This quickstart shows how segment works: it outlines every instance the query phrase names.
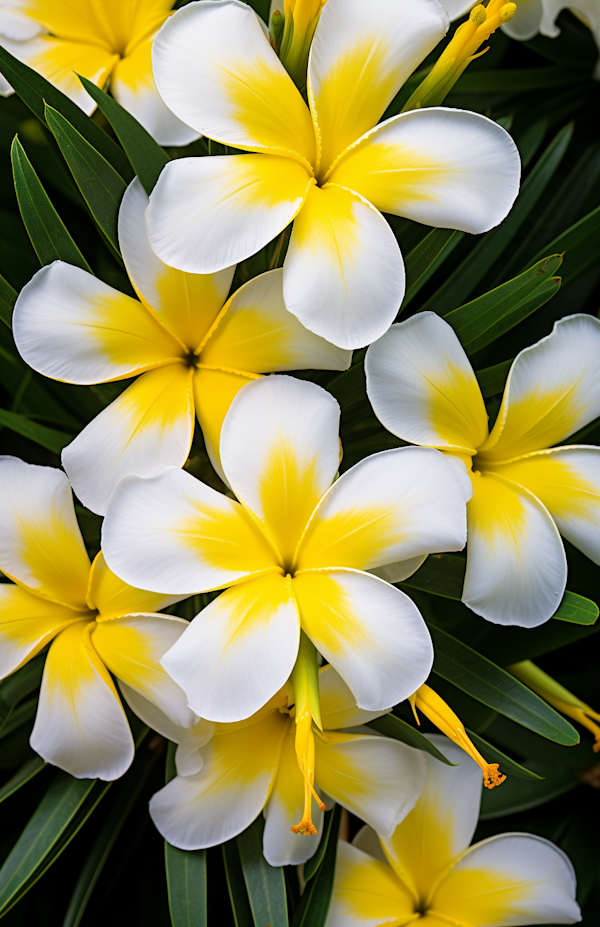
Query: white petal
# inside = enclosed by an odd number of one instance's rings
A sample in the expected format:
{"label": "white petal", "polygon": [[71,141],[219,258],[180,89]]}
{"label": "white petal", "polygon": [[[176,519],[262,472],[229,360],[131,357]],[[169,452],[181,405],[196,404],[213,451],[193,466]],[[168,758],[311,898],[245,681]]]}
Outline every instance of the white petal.
{"label": "white petal", "polygon": [[284,265],[283,290],[286,307],[310,330],[342,348],[352,349],[364,346],[382,335],[394,320],[404,296],[405,276],[403,261],[397,241],[388,223],[370,203],[353,192],[332,184],[321,187],[311,187],[306,201],[296,217]]}
{"label": "white petal", "polygon": [[414,919],[415,901],[387,863],[374,858],[356,847],[339,840],[338,847],[334,887],[326,927],[380,927],[410,924]]}
{"label": "white petal", "polygon": [[240,504],[205,485],[186,472],[173,468],[164,468],[152,477],[127,477],[119,483],[111,498],[103,529],[102,547],[108,566],[124,581],[139,588],[176,595],[182,595],[224,586],[257,572],[271,569],[277,564],[273,551]]}
{"label": "white petal", "polygon": [[464,448],[473,452],[486,440],[488,433],[488,417],[479,386],[470,363],[454,331],[450,325],[433,312],[422,312],[401,323],[393,325],[383,337],[369,347],[365,360],[367,394],[377,417],[390,432],[410,442],[444,448]]}
{"label": "white petal", "polygon": [[381,211],[399,215],[433,227],[458,229],[475,234],[485,232],[499,224],[508,214],[519,191],[520,173],[520,158],[514,142],[507,132],[495,122],[477,113],[433,106],[408,112],[392,118],[374,129],[341,158],[327,180],[354,190]]}
{"label": "white petal", "polygon": [[571,924],[581,920],[581,912],[575,900],[575,873],[567,856],[549,840],[529,834],[509,833],[495,836],[476,844],[465,853],[443,878],[431,901],[431,908],[450,918],[454,917],[486,927],[517,927],[536,924]]}
{"label": "white petal", "polygon": [[451,22],[465,15],[473,6],[472,0],[452,0],[442,0],[442,4],[447,12]]}
{"label": "white petal", "polygon": [[184,777],[178,776],[152,797],[150,804],[150,814],[160,833],[173,845],[186,850],[198,849],[218,845],[242,832],[262,810],[267,800],[276,771],[281,743],[287,729],[286,719],[277,711],[272,711],[255,723],[241,727],[231,732],[217,732],[202,750],[203,766],[199,774]]}
{"label": "white petal", "polygon": [[563,318],[555,323],[552,333],[518,354],[509,372],[501,408],[491,434],[482,450],[485,460],[505,460],[537,450],[545,449],[562,440],[600,415],[600,366],[597,361],[600,348],[600,320],[584,313]]}
{"label": "white petal", "polygon": [[366,711],[357,707],[356,702],[352,693],[342,678],[330,663],[319,670],[319,682],[321,714],[323,729],[329,731],[363,725],[369,721],[382,716],[392,709],[376,711]]}
{"label": "white petal", "polygon": [[114,289],[80,268],[58,261],[39,270],[21,292],[14,309],[13,330],[18,350],[30,366],[47,376],[72,383],[89,384],[120,378],[162,365],[184,354],[182,347],[150,314],[141,303]]}
{"label": "white petal", "polygon": [[192,371],[182,364],[170,364],[142,375],[86,426],[62,452],[62,462],[77,495],[86,507],[99,514],[105,514],[111,494],[120,480],[129,475],[146,476],[166,465],[183,466],[189,454],[194,428],[194,412],[192,394]]}
{"label": "white petal", "polygon": [[[527,1],[518,5],[516,13],[510,21],[502,26],[503,31],[511,38],[521,41],[527,41],[531,39],[538,33],[544,13],[544,4],[543,0],[525,0]],[[557,37],[559,30],[555,27],[551,29],[547,28],[544,33],[553,37]]]}
{"label": "white petal", "polygon": [[290,675],[297,657],[299,642],[299,620],[289,583],[280,573],[271,573],[237,585],[227,590],[200,612],[177,642],[162,659],[162,664],[175,681],[185,690],[190,706],[199,716],[212,721],[233,722],[248,718],[262,707],[286,682]]}
{"label": "white petal", "polygon": [[58,632],[71,623],[81,618],[79,614],[61,604],[46,600],[15,584],[3,582],[0,586],[0,679],[14,672],[46,646]]}
{"label": "white petal", "polygon": [[365,458],[340,477],[332,486],[318,507],[302,541],[297,558],[298,569],[325,567],[347,567],[366,570],[435,552],[463,549],[466,538],[466,509],[462,485],[453,468],[441,453],[431,448],[404,447],[381,452]]}
{"label": "white petal", "polygon": [[238,263],[254,254],[287,227],[301,207],[314,180],[303,165],[293,159],[261,154],[178,159],[165,166],[151,195],[147,218],[149,238],[153,250],[166,264],[191,273],[213,273]]}
{"label": "white petal", "polygon": [[89,640],[89,631],[93,626],[88,621],[72,625],[61,632],[51,646],[45,664],[36,719],[30,739],[31,746],[47,762],[59,767],[76,778],[98,778],[109,781],[119,778],[128,768],[134,756],[134,745],[128,723],[112,680]]}
{"label": "white petal", "polygon": [[228,480],[237,496],[265,526],[265,530],[276,546],[284,564],[291,565],[299,540],[315,507],[332,482],[339,465],[339,404],[329,393],[313,383],[284,376],[274,376],[253,381],[242,388],[233,401],[224,421],[221,434],[221,462]]}
{"label": "white petal", "polygon": [[440,5],[432,0],[375,0],[367,4],[359,0],[328,0],[329,6],[324,4],[312,45],[309,61],[309,95],[321,138],[321,173],[325,171],[339,154],[378,122],[387,106],[410,75],[443,37],[448,27],[448,19]]}
{"label": "white petal", "polygon": [[17,9],[4,9],[0,11],[0,34],[4,40],[6,38],[18,42],[24,42],[36,36],[45,31],[43,25],[39,22],[22,13]]}
{"label": "white petal", "polygon": [[14,457],[2,456],[0,460],[0,568],[6,575],[24,585],[36,594],[79,611],[87,611],[86,597],[90,564],[76,518],[70,485],[64,473],[54,468],[28,464]]}
{"label": "white petal", "polygon": [[401,582],[408,578],[418,570],[425,560],[427,556],[427,554],[374,568],[368,571],[390,583],[396,583]]}
{"label": "white petal", "polygon": [[424,784],[426,770],[423,753],[390,738],[372,735],[331,734],[325,732],[324,736],[315,735],[315,753],[316,757],[315,778],[316,784],[336,801],[369,824],[382,836],[390,837],[397,826],[415,806]]}
{"label": "white petal", "polygon": [[416,606],[405,594],[373,575],[351,570],[306,571],[294,576],[293,587],[299,606],[302,626],[317,648],[342,677],[352,692],[359,707],[371,711],[379,711],[408,697],[424,682],[430,671],[433,659],[433,649],[427,628]]}
{"label": "white petal", "polygon": [[473,499],[468,503],[468,537],[467,566],[462,601],[478,614],[496,624],[536,627],[551,618],[563,597],[567,575],[566,558],[558,530],[547,510],[536,497],[525,489],[491,472],[484,472],[474,487]]}
{"label": "white petal", "polygon": [[154,42],[153,54],[154,74],[161,96],[176,115],[203,134],[237,148],[284,153],[313,162],[315,149],[314,134],[308,108],[271,46],[254,11],[236,0],[204,0],[181,10],[167,21]]}

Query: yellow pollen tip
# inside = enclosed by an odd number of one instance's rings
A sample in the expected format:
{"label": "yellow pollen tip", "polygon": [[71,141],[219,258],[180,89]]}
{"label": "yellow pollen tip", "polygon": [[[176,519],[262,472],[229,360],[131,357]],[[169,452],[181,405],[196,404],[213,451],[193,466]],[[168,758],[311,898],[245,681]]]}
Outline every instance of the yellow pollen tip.
{"label": "yellow pollen tip", "polygon": [[514,3],[508,3],[503,6],[500,11],[500,18],[502,23],[508,22],[512,19],[515,14],[518,6]]}
{"label": "yellow pollen tip", "polygon": [[469,18],[471,22],[477,25],[482,25],[486,21],[487,17],[487,11],[483,5],[478,5],[472,9]]}
{"label": "yellow pollen tip", "polygon": [[495,763],[496,764],[487,764],[483,770],[483,782],[485,788],[492,789],[502,784],[506,779],[506,775],[499,773],[499,764]]}

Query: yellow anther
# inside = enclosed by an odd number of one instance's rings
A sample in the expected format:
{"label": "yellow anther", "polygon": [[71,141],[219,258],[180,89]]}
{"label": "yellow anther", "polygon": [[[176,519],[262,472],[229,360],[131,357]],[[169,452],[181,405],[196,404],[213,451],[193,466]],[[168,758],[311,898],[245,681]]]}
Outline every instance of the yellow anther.
{"label": "yellow anther", "polygon": [[487,12],[485,7],[480,4],[472,9],[469,18],[471,22],[479,26],[485,22],[487,18]]}
{"label": "yellow anther", "polygon": [[458,717],[439,695],[427,685],[422,685],[415,694],[415,704],[413,710],[419,709],[447,736],[467,753],[481,768],[483,775],[483,783],[486,788],[491,789],[505,782],[506,776],[500,773],[498,764],[491,764],[486,761],[476,748],[468,736],[462,723]]}
{"label": "yellow anther", "polygon": [[516,13],[517,7],[515,3],[508,3],[503,6],[500,11],[500,17],[502,24],[510,21]]}

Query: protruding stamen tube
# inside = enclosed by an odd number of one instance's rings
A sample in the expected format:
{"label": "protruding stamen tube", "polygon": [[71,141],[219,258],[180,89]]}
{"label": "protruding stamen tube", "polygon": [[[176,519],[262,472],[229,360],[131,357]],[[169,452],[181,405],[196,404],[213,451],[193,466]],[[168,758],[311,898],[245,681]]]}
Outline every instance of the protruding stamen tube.
{"label": "protruding stamen tube", "polygon": [[476,748],[468,736],[462,723],[458,717],[439,695],[427,685],[422,685],[410,699],[415,715],[417,710],[421,711],[447,736],[467,753],[481,768],[483,775],[483,782],[485,787],[491,789],[505,782],[506,776],[499,772],[499,764],[495,763],[491,764],[486,761]]}
{"label": "protruding stamen tube", "polygon": [[322,730],[320,707],[318,669],[316,648],[302,630],[297,660],[291,678],[294,691],[296,731],[295,748],[298,765],[304,779],[304,807],[302,820],[291,828],[292,832],[304,835],[317,833],[311,817],[312,799],[315,799],[321,810],[326,810],[314,787],[315,757],[315,743],[313,729],[313,723]]}
{"label": "protruding stamen tube", "polygon": [[559,711],[575,720],[590,731],[593,735],[595,740],[593,747],[594,752],[600,752],[600,727],[596,722],[600,722],[600,714],[579,699],[542,670],[531,661],[527,660],[507,667],[508,671],[534,691]]}
{"label": "protruding stamen tube", "polygon": [[279,11],[276,18],[274,12],[271,19],[270,32],[271,40],[284,66],[300,90],[304,92],[306,86],[308,58],[310,47],[325,0],[283,0],[283,17]]}

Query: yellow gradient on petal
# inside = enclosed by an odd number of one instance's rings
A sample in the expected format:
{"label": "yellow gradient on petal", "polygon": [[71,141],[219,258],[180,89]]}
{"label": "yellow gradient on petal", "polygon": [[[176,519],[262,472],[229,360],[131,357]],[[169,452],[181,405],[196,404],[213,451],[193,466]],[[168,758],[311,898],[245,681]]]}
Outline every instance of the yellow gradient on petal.
{"label": "yellow gradient on petal", "polygon": [[194,371],[193,380],[193,387],[196,415],[204,436],[207,448],[215,461],[220,462],[219,448],[221,428],[225,417],[233,400],[241,388],[251,381],[252,377],[220,369],[211,369],[198,368]]}
{"label": "yellow gradient on petal", "polygon": [[295,726],[293,720],[282,714],[288,725],[282,746],[277,775],[274,785],[274,790],[278,800],[283,806],[286,812],[286,816],[290,823],[295,823],[297,818],[301,816],[303,807],[305,786],[304,779],[298,765],[295,748]]}
{"label": "yellow gradient on petal", "polygon": [[333,901],[335,910],[340,913],[345,913],[351,924],[362,922],[390,927],[399,927],[417,920],[418,916],[415,912],[413,899],[391,868],[383,862],[366,855],[344,853],[338,859],[335,880]]}
{"label": "yellow gradient on petal", "polygon": [[402,214],[404,204],[427,201],[436,201],[436,188],[447,189],[450,170],[442,160],[433,158],[411,148],[380,139],[380,133],[376,133],[345,154],[335,166],[327,180],[355,191],[373,203],[380,211],[395,214]]}
{"label": "yellow gradient on petal", "polygon": [[241,311],[225,312],[215,331],[209,338],[200,355],[200,362],[214,367],[231,368],[257,374],[290,368],[296,356],[295,344],[292,326],[287,324],[284,316],[274,320],[272,315],[265,313],[259,304],[253,306],[246,304]]}
{"label": "yellow gradient on petal", "polygon": [[428,907],[432,914],[438,913],[448,919],[454,918],[460,923],[483,927],[505,923],[519,923],[511,920],[511,915],[520,917],[519,903],[526,902],[531,894],[527,884],[515,878],[514,874],[486,868],[452,870],[442,879],[431,899]]}
{"label": "yellow gradient on petal", "polygon": [[[80,99],[85,96],[78,74],[87,78],[100,87],[105,83],[118,60],[118,56],[100,45],[88,40],[80,41],[67,41],[51,36],[43,35],[33,40],[29,48],[24,42],[24,57],[28,65],[56,86],[68,96]],[[95,108],[90,100],[90,109]]]}
{"label": "yellow gradient on petal", "polygon": [[332,654],[338,655],[351,650],[359,653],[363,645],[373,646],[364,623],[364,616],[353,612],[351,599],[332,575],[326,572],[308,571],[295,576],[292,581],[292,586],[299,608],[302,628],[310,638],[320,641],[323,649]]}
{"label": "yellow gradient on petal", "polygon": [[468,531],[477,533],[478,541],[485,541],[492,549],[498,545],[508,544],[512,547],[519,544],[519,537],[527,527],[527,511],[517,492],[501,479],[495,478],[493,474],[483,471],[474,486],[472,499],[467,503],[468,521]]}
{"label": "yellow gradient on petal", "polygon": [[104,664],[111,673],[126,684],[143,693],[146,697],[151,698],[164,683],[165,671],[156,660],[156,652],[148,638],[138,629],[117,619],[96,623],[91,633],[92,644]]}
{"label": "yellow gradient on petal", "polygon": [[489,467],[500,475],[523,486],[535,495],[548,509],[552,515],[558,518],[588,520],[596,523],[600,506],[600,495],[598,484],[584,478],[579,470],[554,453],[540,453],[508,464],[498,463]]}
{"label": "yellow gradient on petal", "polygon": [[587,407],[585,397],[580,390],[578,374],[574,370],[569,379],[552,389],[533,388],[518,400],[512,401],[510,397],[510,375],[506,386],[502,404],[497,420],[488,440],[481,448],[481,459],[493,461],[506,460],[550,447],[563,439],[578,428]]}
{"label": "yellow gradient on petal", "polygon": [[93,300],[93,322],[86,323],[86,329],[89,339],[94,342],[97,351],[116,365],[127,365],[133,370],[142,370],[157,366],[161,366],[173,359],[182,357],[184,352],[180,344],[161,326],[155,320],[141,303],[124,294],[114,292],[109,296],[96,296]]}
{"label": "yellow gradient on petal", "polygon": [[322,188],[314,185],[310,188],[307,199],[295,219],[293,233],[296,246],[317,257],[325,254],[340,268],[337,272],[343,281],[345,266],[353,267],[356,261],[356,252],[361,250],[360,225],[354,214],[355,199],[352,193],[339,187],[328,185]]}
{"label": "yellow gradient on petal", "polygon": [[116,96],[118,96],[114,89],[114,82],[119,82],[121,90],[127,90],[134,95],[146,91],[157,92],[153,76],[151,55],[153,39],[147,39],[133,48],[127,55],[119,60],[113,71],[111,79],[111,89]]}
{"label": "yellow gradient on petal", "polygon": [[144,591],[128,585],[115,575],[107,566],[101,550],[92,564],[88,594],[88,601],[91,608],[98,609],[97,620],[101,622],[108,619],[143,612],[155,612],[166,605],[172,598],[161,594]]}
{"label": "yellow gradient on petal", "polygon": [[277,613],[281,610],[285,611],[294,606],[290,593],[289,584],[280,569],[272,572],[249,578],[225,590],[217,601],[221,611],[221,631],[224,651],[228,646],[234,650],[247,646],[248,639],[262,630],[264,626],[277,621]]}
{"label": "yellow gradient on petal", "polygon": [[59,604],[45,600],[17,585],[2,583],[0,587],[0,647],[2,651],[2,665],[10,663],[9,672],[13,672],[34,656],[67,625],[80,620],[84,614],[75,612]]}
{"label": "yellow gradient on petal", "polygon": [[59,633],[50,647],[44,670],[44,684],[48,701],[60,700],[69,703],[70,708],[75,714],[86,709],[86,691],[96,685],[96,674],[98,674],[120,703],[119,697],[110,675],[90,641],[90,633],[94,627],[94,620],[88,620],[72,624]]}
{"label": "yellow gradient on petal", "polygon": [[309,100],[315,92],[313,107],[321,138],[321,153],[319,177],[323,178],[338,155],[378,122],[395,89],[397,78],[393,69],[386,64],[393,39],[374,30],[362,34],[355,47],[347,47],[346,53],[331,62],[328,74],[324,74],[317,91],[309,85]]}

